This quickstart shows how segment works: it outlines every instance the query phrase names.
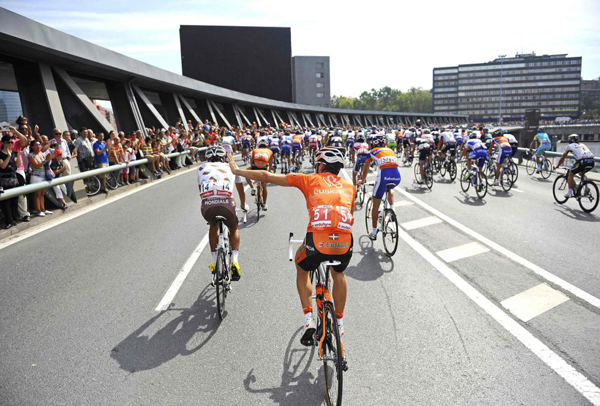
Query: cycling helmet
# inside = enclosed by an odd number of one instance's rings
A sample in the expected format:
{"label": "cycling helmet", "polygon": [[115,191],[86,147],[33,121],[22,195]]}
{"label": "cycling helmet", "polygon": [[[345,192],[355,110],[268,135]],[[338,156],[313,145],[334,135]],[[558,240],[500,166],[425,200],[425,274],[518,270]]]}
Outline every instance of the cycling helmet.
{"label": "cycling helmet", "polygon": [[344,153],[342,149],[333,147],[322,147],[318,152],[316,158],[316,163],[323,163],[327,165],[340,165],[340,169],[344,164]]}
{"label": "cycling helmet", "polygon": [[571,143],[575,143],[579,142],[579,135],[577,134],[572,134],[568,136],[568,142]]}
{"label": "cycling helmet", "polygon": [[416,128],[414,127],[410,127],[408,131],[415,133],[416,132]]}
{"label": "cycling helmet", "polygon": [[501,136],[505,133],[504,132],[502,129],[496,129],[492,134],[494,137]]}
{"label": "cycling helmet", "polygon": [[268,140],[265,138],[259,138],[259,140],[257,142],[257,147],[260,148],[266,148],[268,145]]}
{"label": "cycling helmet", "polygon": [[228,131],[227,134],[227,136],[234,136],[234,133],[232,131]]}
{"label": "cycling helmet", "polygon": [[205,156],[208,162],[222,162],[224,161],[226,156],[226,152],[224,148],[221,146],[210,146],[206,151]]}
{"label": "cycling helmet", "polygon": [[356,138],[357,143],[364,143],[365,141],[365,137],[362,135],[358,135]]}
{"label": "cycling helmet", "polygon": [[429,129],[425,129],[421,132],[424,134],[431,134],[431,131]]}
{"label": "cycling helmet", "polygon": [[539,127],[537,131],[537,133],[545,133],[545,128],[541,127]]}
{"label": "cycling helmet", "polygon": [[371,141],[371,145],[374,147],[382,146],[386,145],[386,141],[384,136],[375,136]]}
{"label": "cycling helmet", "polygon": [[478,134],[475,132],[471,132],[469,135],[469,139],[476,139],[478,138]]}

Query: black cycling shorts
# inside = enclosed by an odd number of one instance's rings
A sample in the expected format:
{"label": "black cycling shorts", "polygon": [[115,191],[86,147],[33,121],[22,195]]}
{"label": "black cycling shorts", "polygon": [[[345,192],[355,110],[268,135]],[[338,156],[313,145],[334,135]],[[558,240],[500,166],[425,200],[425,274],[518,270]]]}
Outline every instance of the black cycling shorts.
{"label": "black cycling shorts", "polygon": [[426,158],[432,154],[432,150],[429,148],[418,151],[420,152],[419,153],[419,161],[421,161],[421,162],[426,160]]}
{"label": "black cycling shorts", "polygon": [[[304,242],[297,250],[295,260],[296,264],[302,269],[306,271],[311,271],[317,269],[320,264],[325,261],[339,261],[340,265],[332,267],[334,271],[339,273],[344,271],[348,266],[352,256],[353,250],[353,238],[351,234],[344,235],[332,233],[319,233],[321,240],[316,243],[312,231],[306,234]],[[321,251],[339,252],[340,254],[324,253],[319,250],[319,246],[322,246]],[[341,248],[328,248],[327,245],[335,246],[340,244]]]}
{"label": "black cycling shorts", "polygon": [[589,158],[585,159],[577,160],[573,165],[570,170],[574,175],[580,173],[585,173],[589,171],[594,168],[595,165],[594,158]]}

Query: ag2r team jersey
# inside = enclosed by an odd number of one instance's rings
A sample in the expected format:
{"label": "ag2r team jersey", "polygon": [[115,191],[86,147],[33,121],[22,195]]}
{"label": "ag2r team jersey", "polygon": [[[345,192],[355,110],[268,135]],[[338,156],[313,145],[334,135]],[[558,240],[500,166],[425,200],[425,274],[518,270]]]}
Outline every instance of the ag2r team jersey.
{"label": "ag2r team jersey", "polygon": [[235,178],[228,164],[219,162],[212,163],[203,163],[198,169],[198,184],[200,187],[200,195],[203,201],[206,199],[217,198],[231,198],[233,191]]}

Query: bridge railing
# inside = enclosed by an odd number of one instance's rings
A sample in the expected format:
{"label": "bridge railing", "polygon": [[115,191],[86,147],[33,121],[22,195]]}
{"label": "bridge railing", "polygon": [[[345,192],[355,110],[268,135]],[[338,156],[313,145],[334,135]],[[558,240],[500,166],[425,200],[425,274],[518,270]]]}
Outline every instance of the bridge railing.
{"label": "bridge railing", "polygon": [[[146,157],[138,160],[123,164],[113,165],[108,167],[91,170],[71,175],[58,177],[51,180],[9,189],[5,190],[0,196],[0,201],[15,197],[32,193],[41,190],[47,189],[55,186],[104,174],[150,163]],[[169,154],[165,154],[165,158],[173,158],[182,155],[187,155],[191,153],[191,150],[186,150],[182,152],[177,152]],[[206,151],[207,147],[198,148],[199,152]]]}

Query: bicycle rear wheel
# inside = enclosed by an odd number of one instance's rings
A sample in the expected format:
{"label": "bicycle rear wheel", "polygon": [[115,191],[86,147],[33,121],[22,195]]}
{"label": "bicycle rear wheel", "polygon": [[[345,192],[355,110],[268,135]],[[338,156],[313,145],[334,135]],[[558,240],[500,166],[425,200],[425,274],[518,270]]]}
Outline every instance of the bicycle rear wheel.
{"label": "bicycle rear wheel", "polygon": [[398,224],[396,216],[392,209],[386,209],[384,213],[384,221],[382,233],[383,242],[386,253],[391,258],[395,253],[397,249],[398,245]]}
{"label": "bicycle rear wheel", "polygon": [[475,187],[476,193],[479,199],[483,199],[487,193],[488,188],[488,184],[486,179],[485,179],[480,171],[476,171],[477,181]]}
{"label": "bicycle rear wheel", "polygon": [[454,161],[450,161],[450,162],[448,165],[448,173],[452,182],[456,179],[457,173],[457,166],[455,162]]}
{"label": "bicycle rear wheel", "polygon": [[215,285],[216,293],[217,311],[219,319],[223,320],[225,316],[226,289],[224,284],[224,280],[228,277],[225,262],[225,253],[220,249],[217,258],[215,272],[216,276]]}
{"label": "bicycle rear wheel", "polygon": [[501,171],[500,178],[500,182],[502,189],[506,192],[510,191],[512,187],[512,182],[510,172],[509,174],[510,169],[508,168],[502,168]]}
{"label": "bicycle rear wheel", "polygon": [[599,200],[599,190],[596,184],[592,181],[584,180],[582,183],[580,190],[580,196],[578,199],[579,204],[581,208],[584,212],[589,213],[593,211],[597,208]]}
{"label": "bicycle rear wheel", "polygon": [[323,371],[326,393],[326,404],[329,406],[339,406],[342,404],[343,382],[343,373],[346,368],[345,363],[342,344],[333,304],[326,301],[323,305],[323,315],[324,323],[322,327],[325,335],[321,347],[322,353]]}
{"label": "bicycle rear wheel", "polygon": [[568,190],[568,183],[566,175],[559,175],[555,180],[553,186],[553,195],[556,202],[560,204],[564,204],[568,199],[567,197],[564,197],[564,193]]}
{"label": "bicycle rear wheel", "polygon": [[518,169],[518,165],[511,159],[510,160],[510,167],[509,165],[510,170],[511,180],[513,184],[517,181],[519,173]]}
{"label": "bicycle rear wheel", "polygon": [[448,166],[449,166],[448,162],[444,160],[441,164],[439,169],[439,173],[442,177],[446,177],[445,176],[448,171]]}
{"label": "bicycle rear wheel", "polygon": [[417,183],[421,182],[421,184],[423,180],[419,178],[423,178],[420,175],[420,167],[419,163],[416,163],[414,166],[414,176],[415,180]]}
{"label": "bicycle rear wheel", "polygon": [[372,205],[372,197],[369,197],[365,209],[365,222],[367,233],[371,232],[372,213],[371,215]]}
{"label": "bicycle rear wheel", "polygon": [[364,204],[365,194],[365,186],[366,185],[362,184],[357,188],[357,201],[360,206],[361,206]]}
{"label": "bicycle rear wheel", "polygon": [[461,188],[464,193],[467,193],[469,189],[471,184],[471,180],[466,178],[468,171],[469,170],[465,167],[462,171],[460,177],[460,184]]}
{"label": "bicycle rear wheel", "polygon": [[425,167],[425,183],[427,187],[427,188],[431,190],[433,185],[433,171],[431,167],[432,166],[429,166]]}

